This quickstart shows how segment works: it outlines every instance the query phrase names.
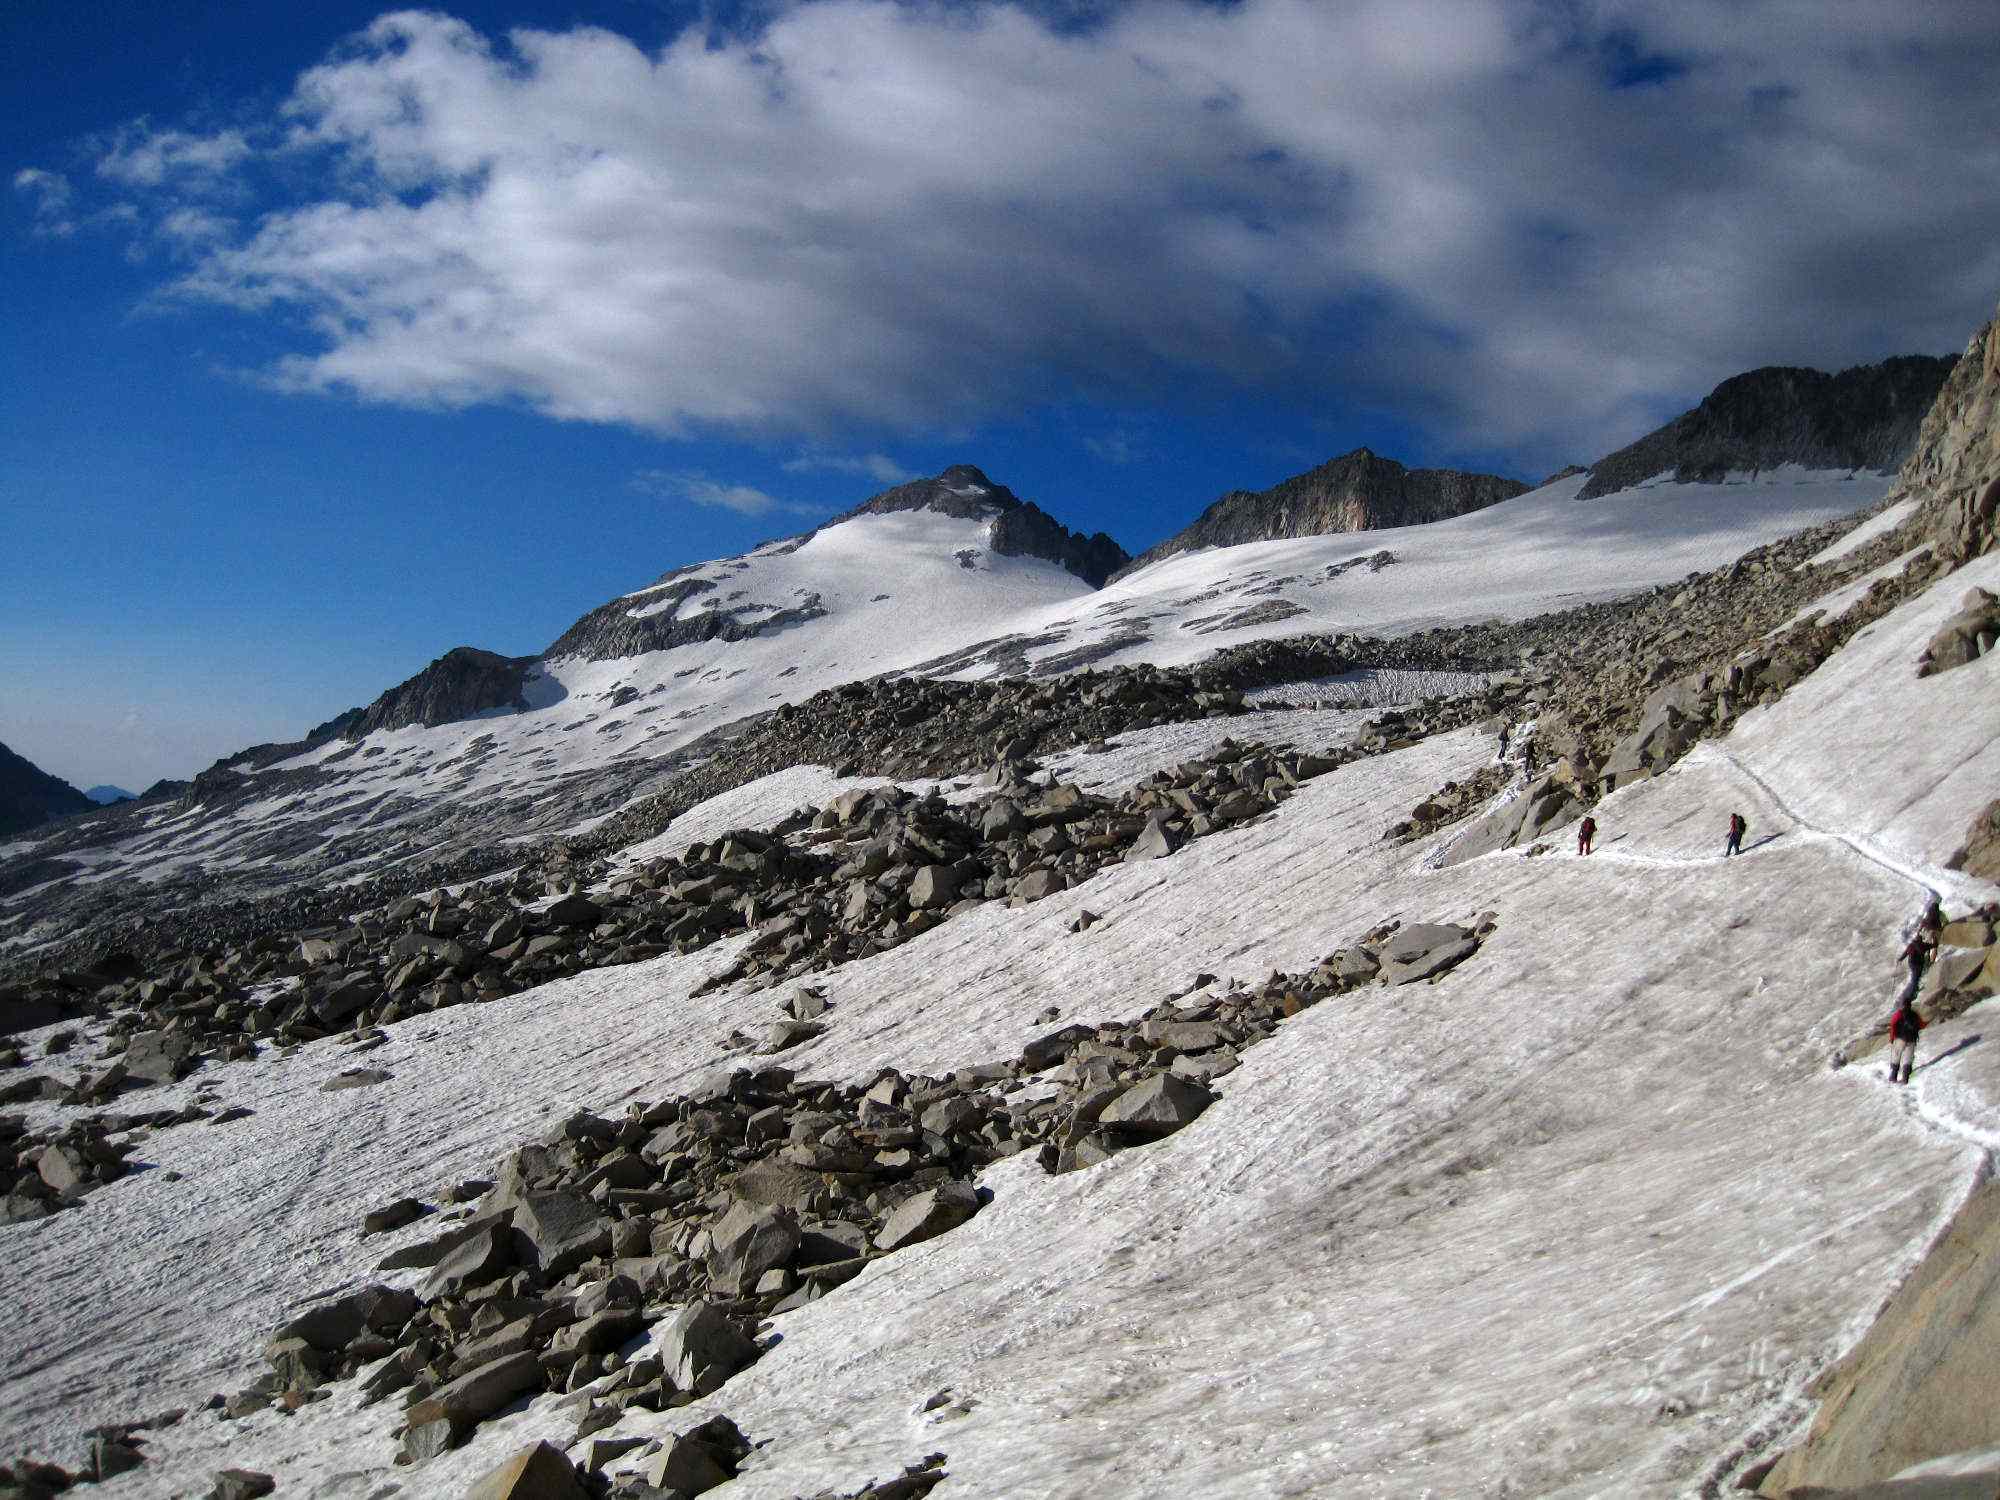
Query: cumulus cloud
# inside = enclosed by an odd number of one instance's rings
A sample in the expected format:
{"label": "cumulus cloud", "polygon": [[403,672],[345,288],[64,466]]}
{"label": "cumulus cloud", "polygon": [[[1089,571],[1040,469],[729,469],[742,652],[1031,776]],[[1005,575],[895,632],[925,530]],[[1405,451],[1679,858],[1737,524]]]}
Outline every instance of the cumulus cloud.
{"label": "cumulus cloud", "polygon": [[635,474],[631,482],[632,488],[647,496],[709,508],[728,510],[744,516],[759,516],[777,513],[804,514],[811,508],[784,501],[756,487],[719,481],[699,471],[648,469]]}
{"label": "cumulus cloud", "polygon": [[40,236],[64,237],[74,233],[76,226],[70,212],[74,194],[66,177],[62,174],[31,167],[18,170],[12,180],[15,190],[27,199],[34,232]]}
{"label": "cumulus cloud", "polygon": [[825,453],[805,453],[785,462],[782,466],[787,473],[832,473],[865,477],[887,485],[906,483],[918,476],[887,455],[877,452],[862,455],[845,455]]}
{"label": "cumulus cloud", "polygon": [[[1395,412],[1449,446],[1516,451],[1529,463],[1596,455],[1730,372],[1767,361],[1837,365],[1903,350],[1957,348],[2000,290],[2000,34],[1985,3],[1571,0],[1260,0],[956,8],[872,0],[803,0],[738,36],[691,29],[651,54],[606,30],[518,31],[497,39],[435,12],[388,14],[303,78],[268,131],[319,187],[201,253],[181,295],[299,317],[311,340],[272,374],[284,386],[426,405],[521,400],[552,417],[769,437],[938,427],[1047,399],[1134,402],[1174,381],[1224,382]],[[107,179],[165,191],[246,171],[259,155],[244,134],[147,131],[120,141],[98,164]]]}

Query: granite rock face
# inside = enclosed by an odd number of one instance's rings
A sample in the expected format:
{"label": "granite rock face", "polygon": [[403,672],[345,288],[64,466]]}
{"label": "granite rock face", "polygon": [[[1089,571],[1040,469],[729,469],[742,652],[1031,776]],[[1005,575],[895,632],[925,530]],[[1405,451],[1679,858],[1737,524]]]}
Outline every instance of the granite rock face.
{"label": "granite rock face", "polygon": [[434,726],[463,720],[493,709],[525,709],[521,688],[533,658],[508,658],[467,645],[453,648],[416,675],[379,696],[343,731],[348,739],[359,739],[374,731],[419,725]]}
{"label": "granite rock face", "polygon": [[1670,472],[1676,482],[1714,482],[1730,472],[1766,469],[1793,462],[1810,468],[1894,470],[1912,454],[1921,425],[1954,367],[1953,357],[1900,356],[1833,374],[1798,367],[1762,367],[1724,380],[1695,408],[1594,465],[1578,499],[1597,498]]}
{"label": "granite rock face", "polygon": [[1365,531],[1432,522],[1475,511],[1527,492],[1528,484],[1492,475],[1437,469],[1409,469],[1364,447],[1357,449],[1261,492],[1234,490],[1214,502],[1189,527],[1140,554],[1114,578],[1183,551],[1263,540]]}

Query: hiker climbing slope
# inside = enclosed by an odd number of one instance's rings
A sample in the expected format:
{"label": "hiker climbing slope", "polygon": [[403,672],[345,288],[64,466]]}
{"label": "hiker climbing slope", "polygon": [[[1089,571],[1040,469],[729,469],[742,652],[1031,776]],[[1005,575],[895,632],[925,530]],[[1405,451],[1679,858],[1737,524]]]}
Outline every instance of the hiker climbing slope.
{"label": "hiker climbing slope", "polygon": [[1921,926],[1908,942],[1899,957],[1907,965],[1908,977],[1904,988],[1899,995],[1899,1002],[1911,1002],[1917,994],[1925,971],[1935,954],[1936,942]]}
{"label": "hiker climbing slope", "polygon": [[1889,1052],[1888,1081],[1906,1084],[1910,1081],[1917,1040],[1925,1024],[1913,1000],[1907,997],[1900,1001],[1889,1022]]}
{"label": "hiker climbing slope", "polygon": [[1591,843],[1597,828],[1594,817],[1586,815],[1579,826],[1578,843],[1578,852],[1580,856],[1588,856],[1591,852]]}
{"label": "hiker climbing slope", "polygon": [[1741,853],[1741,841],[1747,830],[1747,823],[1740,813],[1732,812],[1729,819],[1727,844],[1724,857]]}

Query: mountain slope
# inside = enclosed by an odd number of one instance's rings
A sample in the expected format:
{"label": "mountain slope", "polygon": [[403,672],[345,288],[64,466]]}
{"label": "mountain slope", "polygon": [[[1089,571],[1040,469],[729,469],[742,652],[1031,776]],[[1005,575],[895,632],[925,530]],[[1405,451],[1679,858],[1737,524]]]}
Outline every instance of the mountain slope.
{"label": "mountain slope", "polygon": [[1113,575],[1114,579],[1184,551],[1267,540],[1308,537],[1420,525],[1461,515],[1527,492],[1529,485],[1497,476],[1436,469],[1410,470],[1361,447],[1261,492],[1234,490],[1214,502],[1188,527],[1150,548]]}
{"label": "mountain slope", "polygon": [[1768,366],[1723,380],[1696,408],[1595,464],[1579,499],[1594,499],[1671,473],[1677,482],[1716,481],[1728,473],[1764,470],[1790,464],[1821,469],[1895,470],[1911,453],[1921,424],[1956,362],[1952,357],[1903,356],[1833,374],[1802,368]]}
{"label": "mountain slope", "polygon": [[[761,1500],[855,1488],[941,1450],[959,1493],[999,1497],[1418,1493],[1667,1496],[1726,1486],[1745,1443],[1805,1409],[1804,1386],[1869,1316],[1981,1171],[1982,1152],[1950,1131],[2000,1128],[2000,1080],[1974,1014],[1928,1040],[1920,1113],[1860,1069],[1828,1070],[1827,1056],[1876,1020],[1898,928],[1934,880],[1955,910],[1984,889],[1939,868],[1966,805],[2000,770],[2000,748],[1963,712],[1965,685],[1914,677],[1909,663],[1967,584],[2000,582],[1990,558],[1888,617],[1789,696],[1671,773],[1607,800],[1598,856],[1498,854],[1448,869],[1379,836],[1383,812],[1488,762],[1492,740],[1466,731],[1357,763],[1307,784],[1272,817],[1020,909],[987,902],[894,951],[813,980],[830,1005],[828,1030],[780,1059],[800,1077],[869,1082],[886,1064],[933,1079],[1016,1055],[1051,1024],[1126,1017],[1206,973],[1298,971],[1381,920],[1495,916],[1481,953],[1437,984],[1362,991],[1289,1020],[1216,1085],[1221,1101],[1171,1140],[1056,1178],[1018,1156],[981,1177],[993,1200],[961,1230],[869,1266],[835,1293],[776,1319],[772,1352],[713,1395],[677,1413],[629,1412],[602,1436],[656,1437],[724,1413],[764,1448],[725,1494]],[[97,1293],[26,1299],[18,1327],[50,1362],[5,1390],[9,1437],[44,1450],[82,1425],[236,1388],[262,1370],[261,1343],[310,1290],[361,1284],[385,1253],[436,1232],[434,1224],[362,1240],[362,1214],[407,1192],[428,1200],[574,1112],[696,1090],[735,1029],[777,1013],[800,988],[700,990],[737,950],[727,945],[567,979],[526,995],[390,1026],[365,1062],[395,1076],[371,1089],[322,1092],[353,1059],[334,1041],[203,1073],[213,1100],[253,1111],[233,1124],[156,1133],[143,1172],[8,1242],[20,1288],[61,1288],[64,1266],[92,1265]],[[112,1494],[197,1492],[219,1457],[311,1493],[397,1481],[453,1496],[523,1442],[570,1446],[582,1407],[539,1395],[417,1471],[391,1468],[396,1402],[362,1406],[352,1381],[295,1414],[193,1415],[147,1436],[148,1463]],[[1127,775],[1191,753],[1180,726],[1135,737]],[[775,823],[798,798],[779,777],[734,817]],[[1716,860],[1722,809],[1751,816],[1750,854]],[[193,1099],[193,1079],[155,1093],[160,1108]],[[1878,773],[1863,782],[1839,774],[1858,754]]]}
{"label": "mountain slope", "polygon": [[25,832],[53,819],[93,809],[96,803],[68,783],[41,770],[0,743],[0,837]]}

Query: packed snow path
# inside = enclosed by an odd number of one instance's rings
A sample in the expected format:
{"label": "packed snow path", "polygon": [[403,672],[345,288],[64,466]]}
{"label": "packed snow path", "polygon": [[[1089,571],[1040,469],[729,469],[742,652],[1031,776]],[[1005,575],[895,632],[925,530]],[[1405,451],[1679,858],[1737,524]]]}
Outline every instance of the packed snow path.
{"label": "packed snow path", "polygon": [[[778,1320],[781,1344],[706,1404],[624,1427],[661,1431],[722,1410],[765,1447],[723,1500],[769,1500],[879,1478],[943,1449],[956,1493],[991,1496],[1670,1495],[1695,1490],[1748,1433],[1796,1418],[1803,1382],[1854,1339],[1965,1193],[1984,1152],[1920,1123],[1932,1107],[1982,1141],[2000,1129],[2000,1048],[1980,1036],[1989,1006],[1927,1034],[1917,1109],[1827,1059],[1884,1012],[1909,881],[1848,847],[1855,839],[1942,889],[1941,863],[2000,777],[2000,746],[1974,705],[1996,702],[1991,661],[1917,682],[1915,653],[1968,584],[1997,581],[1990,558],[1873,626],[1777,706],[1745,716],[1724,747],[1606,800],[1600,838],[1649,861],[1497,854],[1440,872],[1381,830],[1429,791],[1486,761],[1492,741],[1462,732],[1310,782],[1276,817],[1020,910],[981,907],[890,953],[819,978],[834,1005],[830,1032],[783,1059],[803,1075],[860,1079],[882,1064],[931,1073],[1014,1054],[1050,1002],[1080,1021],[1134,1014],[1194,976],[1301,968],[1388,916],[1448,920],[1491,909],[1500,923],[1477,957],[1436,985],[1365,991],[1298,1016],[1221,1082],[1222,1102],[1171,1141],[1059,1179],[1018,1158],[985,1174],[994,1203],[960,1231],[885,1261],[830,1297]],[[730,943],[399,1024],[368,1060],[396,1076],[373,1090],[318,1092],[349,1054],[328,1043],[216,1072],[217,1101],[258,1111],[239,1123],[169,1130],[141,1153],[158,1167],[94,1193],[83,1209],[5,1232],[4,1446],[60,1452],[86,1424],[187,1405],[248,1382],[263,1338],[305,1294],[353,1283],[400,1238],[358,1239],[361,1214],[403,1193],[434,1194],[580,1106],[606,1111],[683,1087],[733,1028],[771,1015],[785,991],[683,998],[735,950]],[[520,1442],[570,1437],[576,1414],[546,1397],[420,1471],[391,1469],[393,1404],[358,1412],[351,1386],[296,1416],[193,1417],[152,1437],[149,1466],[103,1487],[109,1498],[197,1491],[225,1464],[274,1472],[292,1494],[450,1496]],[[1738,781],[1732,759],[1835,839],[1781,838],[1741,860],[1713,859]],[[918,1415],[923,1399],[947,1386],[970,1413]],[[1065,929],[1084,906],[1104,919],[1078,936]]]}

